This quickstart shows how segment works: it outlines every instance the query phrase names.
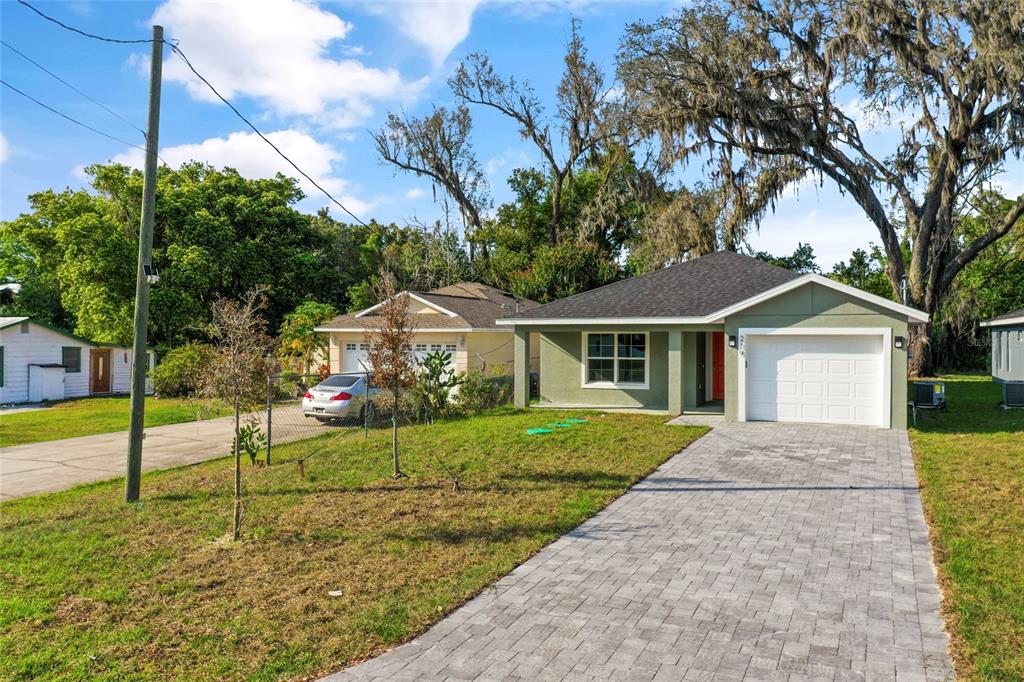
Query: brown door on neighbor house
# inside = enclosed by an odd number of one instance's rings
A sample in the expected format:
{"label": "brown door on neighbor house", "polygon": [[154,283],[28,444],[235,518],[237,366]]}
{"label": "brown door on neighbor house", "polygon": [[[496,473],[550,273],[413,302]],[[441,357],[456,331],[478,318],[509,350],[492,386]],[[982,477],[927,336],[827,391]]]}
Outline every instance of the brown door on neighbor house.
{"label": "brown door on neighbor house", "polygon": [[111,392],[111,349],[90,349],[90,393],[97,394]]}
{"label": "brown door on neighbor house", "polygon": [[725,384],[724,370],[725,368],[725,337],[724,332],[712,332],[712,396],[713,400],[724,400]]}

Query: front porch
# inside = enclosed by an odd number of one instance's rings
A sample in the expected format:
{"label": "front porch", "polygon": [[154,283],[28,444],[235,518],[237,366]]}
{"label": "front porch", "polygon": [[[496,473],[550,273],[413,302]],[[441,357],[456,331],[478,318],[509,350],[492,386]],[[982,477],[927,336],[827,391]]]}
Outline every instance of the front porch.
{"label": "front porch", "polygon": [[540,355],[539,407],[647,411],[672,415],[689,414],[722,415],[725,411],[725,344],[724,325],[706,325],[613,329],[595,325],[573,329],[516,325],[514,347],[514,401],[518,407],[529,405],[529,357]]}

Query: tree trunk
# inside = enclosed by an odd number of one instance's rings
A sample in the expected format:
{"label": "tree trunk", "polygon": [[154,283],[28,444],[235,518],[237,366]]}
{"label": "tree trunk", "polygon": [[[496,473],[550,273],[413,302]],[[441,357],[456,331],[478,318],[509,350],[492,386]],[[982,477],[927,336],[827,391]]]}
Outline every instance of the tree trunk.
{"label": "tree trunk", "polygon": [[915,378],[934,376],[934,359],[931,344],[932,321],[921,324],[914,324],[909,326],[908,363],[908,375]]}
{"label": "tree trunk", "polygon": [[233,452],[234,456],[234,502],[233,525],[233,539],[236,541],[240,539],[241,511],[240,437],[240,407],[236,401],[234,412],[235,419],[234,430],[235,435]]}
{"label": "tree trunk", "polygon": [[557,172],[555,174],[552,191],[552,212],[550,228],[550,239],[553,246],[558,244],[558,233],[561,214],[562,180]]}
{"label": "tree trunk", "polygon": [[392,398],[392,443],[393,465],[394,469],[393,478],[398,479],[404,477],[403,473],[400,469],[398,439],[398,431],[397,410],[398,392],[394,390]]}

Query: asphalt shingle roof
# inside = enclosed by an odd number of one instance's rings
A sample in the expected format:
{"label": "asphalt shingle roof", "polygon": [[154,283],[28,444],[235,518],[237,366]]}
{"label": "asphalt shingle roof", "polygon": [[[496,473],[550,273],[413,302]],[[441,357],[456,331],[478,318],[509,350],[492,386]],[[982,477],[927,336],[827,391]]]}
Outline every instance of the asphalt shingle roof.
{"label": "asphalt shingle roof", "polygon": [[644,317],[695,317],[708,315],[801,276],[795,272],[732,251],[721,251],[697,259],[678,264],[562,299],[517,314],[509,315],[509,319],[546,319]]}
{"label": "asphalt shingle roof", "polygon": [[[425,292],[412,292],[422,299],[454,313],[454,317],[441,314],[422,316],[413,316],[414,328],[461,329],[497,328],[494,321],[516,312],[535,308],[540,305],[534,301],[516,297],[484,284],[469,282],[464,282]],[[371,314],[360,317],[346,313],[319,326],[326,329],[372,329],[379,326],[379,317]]]}

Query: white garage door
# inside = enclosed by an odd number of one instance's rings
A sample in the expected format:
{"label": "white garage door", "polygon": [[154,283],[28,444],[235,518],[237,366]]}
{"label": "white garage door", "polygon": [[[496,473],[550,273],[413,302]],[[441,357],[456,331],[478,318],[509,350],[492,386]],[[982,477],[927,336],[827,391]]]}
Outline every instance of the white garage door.
{"label": "white garage door", "polygon": [[366,343],[345,342],[342,367],[342,372],[362,372],[369,367],[368,351],[368,347]]}
{"label": "white garage door", "polygon": [[882,416],[888,413],[883,386],[883,337],[863,335],[794,335],[790,336],[754,335],[747,338],[747,420],[811,422],[875,425],[884,425]]}

